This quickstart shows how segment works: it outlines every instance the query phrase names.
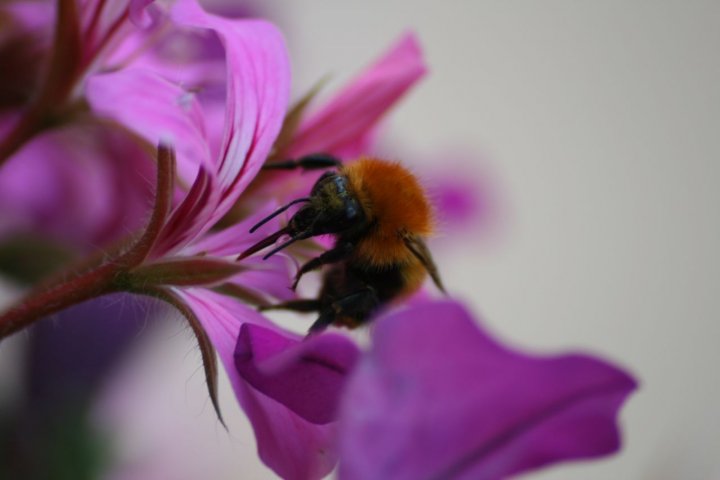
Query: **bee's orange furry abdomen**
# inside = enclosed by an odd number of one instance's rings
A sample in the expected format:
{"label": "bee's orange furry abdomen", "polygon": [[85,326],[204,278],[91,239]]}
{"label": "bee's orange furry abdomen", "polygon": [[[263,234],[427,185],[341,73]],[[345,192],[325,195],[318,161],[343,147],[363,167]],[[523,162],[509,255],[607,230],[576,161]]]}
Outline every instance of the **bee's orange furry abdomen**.
{"label": "bee's orange furry abdomen", "polygon": [[424,237],[432,233],[433,222],[431,206],[421,185],[415,176],[407,169],[398,163],[368,157],[364,157],[342,168],[342,172],[347,178],[369,221],[374,224],[374,231],[362,240],[358,246],[358,255],[375,265],[379,266],[397,263],[407,263],[411,261],[410,254],[403,241],[402,233],[410,233]]}

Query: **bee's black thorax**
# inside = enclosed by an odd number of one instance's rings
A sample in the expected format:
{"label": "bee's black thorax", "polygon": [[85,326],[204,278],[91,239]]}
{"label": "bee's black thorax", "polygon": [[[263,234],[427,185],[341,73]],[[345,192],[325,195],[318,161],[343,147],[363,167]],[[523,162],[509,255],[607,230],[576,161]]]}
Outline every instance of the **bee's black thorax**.
{"label": "bee's black thorax", "polygon": [[353,238],[357,236],[367,228],[367,218],[359,201],[350,188],[346,177],[338,173],[327,172],[317,180],[311,192],[308,203],[295,213],[290,222],[290,233],[311,236],[326,234],[333,234],[344,237]]}

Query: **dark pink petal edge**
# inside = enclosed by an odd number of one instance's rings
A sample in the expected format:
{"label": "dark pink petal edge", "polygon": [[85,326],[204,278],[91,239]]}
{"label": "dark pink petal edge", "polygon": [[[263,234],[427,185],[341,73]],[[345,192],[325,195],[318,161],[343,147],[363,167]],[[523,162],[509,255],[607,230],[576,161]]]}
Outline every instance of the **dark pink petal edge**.
{"label": "dark pink petal edge", "polygon": [[238,401],[248,417],[255,433],[259,457],[263,462],[282,478],[293,480],[320,479],[329,474],[337,463],[336,434],[335,424],[319,425],[310,423],[282,404],[255,389],[238,374],[233,357],[241,325],[246,324],[260,325],[269,329],[276,329],[280,334],[287,335],[254,310],[229,297],[199,288],[173,289],[195,314],[205,329],[225,368]]}
{"label": "dark pink petal edge", "polygon": [[500,345],[483,331],[460,305],[446,301],[415,306],[379,319],[373,334],[373,347],[356,368],[349,382],[341,411],[341,456],[340,479],[371,479],[452,478],[496,479],[559,461],[595,457],[615,452],[619,446],[617,414],[625,399],[636,387],[636,381],[624,371],[608,363],[587,355],[536,356],[518,352]]}
{"label": "dark pink petal edge", "polygon": [[234,356],[236,368],[241,377],[259,391],[276,400],[311,423],[324,424],[337,420],[338,407],[345,383],[360,354],[359,349],[348,338],[338,334],[328,333],[311,337],[305,340],[280,334],[274,330],[251,324],[244,324],[241,328]]}

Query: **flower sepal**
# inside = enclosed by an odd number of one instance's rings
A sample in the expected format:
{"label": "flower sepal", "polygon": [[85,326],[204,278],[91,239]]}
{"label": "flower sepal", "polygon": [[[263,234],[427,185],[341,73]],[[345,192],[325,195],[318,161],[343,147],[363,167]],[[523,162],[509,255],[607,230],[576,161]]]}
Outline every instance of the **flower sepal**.
{"label": "flower sepal", "polygon": [[219,284],[233,276],[247,269],[243,266],[220,258],[198,257],[176,257],[140,265],[127,273],[128,290],[135,291],[148,287],[164,285],[169,286],[210,286]]}

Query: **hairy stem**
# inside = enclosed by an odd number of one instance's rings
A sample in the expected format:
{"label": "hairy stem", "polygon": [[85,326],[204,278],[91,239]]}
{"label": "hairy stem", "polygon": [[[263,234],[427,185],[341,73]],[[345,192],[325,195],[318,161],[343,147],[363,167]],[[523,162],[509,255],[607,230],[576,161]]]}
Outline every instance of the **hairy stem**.
{"label": "hairy stem", "polygon": [[[160,233],[171,206],[175,172],[175,152],[169,147],[161,145],[158,149],[158,160],[156,196],[150,221],[136,241],[127,248],[128,241],[121,242],[110,252],[98,252],[76,265],[71,274],[54,274],[39,283],[37,288],[31,292],[18,304],[0,316],[0,340],[48,315],[95,297],[116,291],[131,290],[132,270],[141,265],[146,258]],[[187,266],[175,264],[175,272],[187,272]],[[162,272],[166,275],[174,272],[168,265],[161,264],[159,268],[166,267]],[[150,270],[149,277],[159,274]],[[141,284],[149,279],[137,279]],[[236,271],[226,269],[228,275]],[[212,272],[217,274],[217,267]]]}
{"label": "hairy stem", "polygon": [[71,278],[48,289],[32,291],[21,301],[16,305],[0,315],[0,340],[46,316],[95,297],[123,289],[122,288],[122,272],[116,264],[106,264],[97,268]]}

